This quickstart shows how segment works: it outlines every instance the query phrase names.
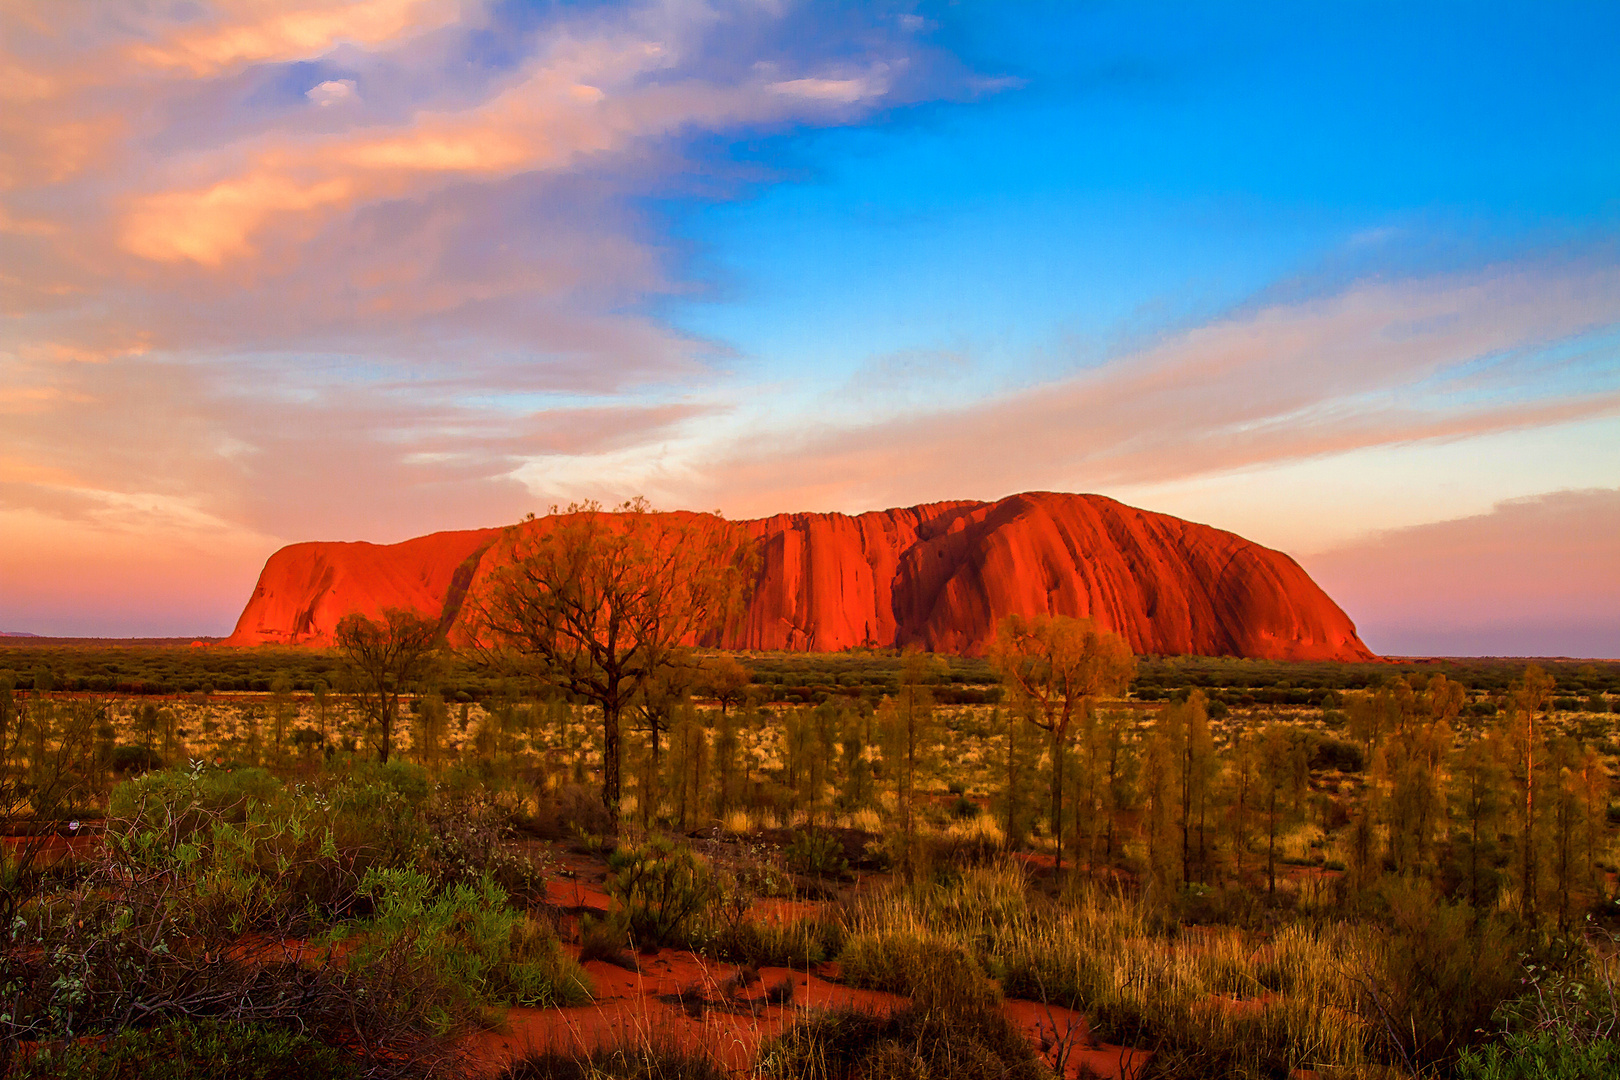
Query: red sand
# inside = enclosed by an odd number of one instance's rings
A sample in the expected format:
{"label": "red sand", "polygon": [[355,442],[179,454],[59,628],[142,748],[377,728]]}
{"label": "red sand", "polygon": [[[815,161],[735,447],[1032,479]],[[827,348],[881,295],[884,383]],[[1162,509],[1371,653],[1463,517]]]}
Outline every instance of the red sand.
{"label": "red sand", "polygon": [[[734,1006],[687,1010],[680,1002],[660,999],[695,990],[711,1002],[725,999],[721,984],[737,970],[735,965],[708,962],[690,953],[666,950],[639,958],[640,974],[596,960],[583,965],[593,981],[596,1000],[592,1005],[557,1009],[510,1009],[504,1031],[477,1033],[466,1046],[474,1061],[492,1072],[528,1050],[556,1049],[581,1051],[622,1042],[636,1044],[649,1039],[685,1048],[704,1048],[729,1071],[746,1074],[757,1059],[761,1046],[809,1009],[852,1007],[875,1012],[893,1010],[906,1000],[893,994],[849,988],[828,980],[837,973],[831,964],[808,971],[760,968],[761,981],[739,992]],[[1066,1077],[1079,1077],[1083,1064],[1102,1077],[1130,1078],[1147,1058],[1141,1051],[1092,1044],[1082,1014],[1026,1001],[1006,1001],[1004,1011],[1054,1067],[1062,1064]],[[792,1001],[783,1006],[763,1005],[764,991],[786,979],[793,983]]]}
{"label": "red sand", "polygon": [[[982,654],[1004,615],[1053,613],[1089,618],[1121,634],[1138,654],[1201,654],[1296,660],[1372,660],[1350,621],[1291,558],[1222,530],[1132,508],[1101,496],[1027,492],[992,503],[950,502],[857,515],[795,513],[742,523],[757,540],[762,569],[747,617],[718,646],[750,649],[835,651],[851,647],[919,644],[938,652]],[[389,546],[355,543],[301,543],[272,554],[227,644],[330,644],[337,620],[353,610],[375,617],[386,607],[403,607],[443,619],[465,638],[463,597],[477,594],[501,558],[500,529],[440,533]],[[543,518],[515,529],[548,530],[559,519]]]}
{"label": "red sand", "polygon": [[545,884],[545,899],[548,904],[573,914],[588,912],[595,914],[606,914],[610,905],[610,898],[601,885],[578,878],[571,879],[548,878]]}

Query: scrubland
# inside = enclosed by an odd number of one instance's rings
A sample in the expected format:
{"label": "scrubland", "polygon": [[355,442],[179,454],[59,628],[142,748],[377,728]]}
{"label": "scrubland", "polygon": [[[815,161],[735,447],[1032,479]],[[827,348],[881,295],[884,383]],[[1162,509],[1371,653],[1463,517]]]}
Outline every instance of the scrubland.
{"label": "scrubland", "polygon": [[[411,694],[394,761],[377,763],[368,726],[332,657],[237,654],[263,686],[231,692],[211,683],[168,694],[56,689],[95,657],[0,651],[0,790],[5,829],[0,1010],[5,1076],[331,1076],[684,1077],[1255,1076],[1459,1077],[1608,1076],[1619,1071],[1613,794],[1620,665],[1263,665],[1201,660],[1143,660],[1129,695],[1088,703],[1061,746],[973,660],[906,671],[894,656],[739,657],[754,679],[721,700],[696,683],[644,701],[630,714],[621,829],[612,837],[596,789],[602,733],[592,708],[447,670]],[[178,649],[161,659],[176,673],[226,661]],[[702,1035],[722,1031],[747,1052],[724,1052]],[[622,1028],[590,1019],[635,1016]]]}

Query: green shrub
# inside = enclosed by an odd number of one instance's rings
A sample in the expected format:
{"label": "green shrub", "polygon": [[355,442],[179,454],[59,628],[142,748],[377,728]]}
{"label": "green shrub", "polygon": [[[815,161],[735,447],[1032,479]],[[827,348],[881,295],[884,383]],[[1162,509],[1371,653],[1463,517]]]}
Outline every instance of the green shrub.
{"label": "green shrub", "polygon": [[369,903],[356,889],[369,870],[412,864],[428,840],[418,809],[400,793],[398,781],[411,779],[404,770],[375,770],[369,775],[338,777],[321,786],[285,786],[261,770],[226,770],[195,767],[152,774],[119,785],[113,792],[107,839],[110,858],[131,873],[170,873],[189,885],[184,903],[173,908],[185,927],[200,933],[240,934],[254,929],[287,928],[289,919],[308,924],[364,913]]}
{"label": "green shrub", "polygon": [[589,1000],[589,980],[576,963],[564,953],[550,928],[509,907],[507,895],[487,876],[472,884],[455,884],[434,895],[429,877],[417,871],[400,868],[369,872],[359,890],[374,901],[377,914],[366,922],[333,930],[329,942],[353,939],[358,944],[346,962],[350,971],[363,971],[382,957],[404,952],[427,978],[427,988],[411,1006],[434,1027],[445,1032],[485,1007],[511,1005],[542,1007],[579,1004]]}
{"label": "green shrub", "polygon": [[9,1049],[23,1043],[58,1043],[78,1037],[120,1033],[136,1024],[199,1016],[255,1025],[294,1025],[365,1053],[367,1076],[416,1075],[445,1055],[441,1034],[427,1029],[418,1003],[444,996],[400,948],[348,971],[330,963],[311,964],[277,947],[288,935],[282,926],[256,936],[230,932],[225,920],[207,917],[208,898],[196,899],[187,880],[168,873],[134,874],[107,859],[92,866],[72,887],[28,907],[0,932],[0,1063]]}
{"label": "green shrub", "polygon": [[185,839],[218,819],[238,824],[245,820],[252,805],[274,802],[284,791],[281,782],[261,768],[223,769],[193,767],[152,773],[117,785],[110,795],[108,815],[112,822],[143,822],[160,814],[167,817],[170,834],[179,839]]}
{"label": "green shrub", "polygon": [[422,807],[420,811],[426,842],[417,864],[439,884],[470,883],[487,874],[509,894],[532,901],[544,898],[545,859],[536,860],[513,850],[507,843],[514,834],[511,809],[486,796],[442,798]]}
{"label": "green shrub", "polygon": [[1459,1056],[1454,1073],[1457,1080],[1607,1080],[1620,1074],[1620,1042],[1602,1041],[1583,1045],[1574,1043],[1552,1031],[1508,1035],[1502,1042],[1464,1050]]}
{"label": "green shrub", "polygon": [[621,847],[610,856],[606,890],[621,905],[633,943],[641,949],[654,949],[683,940],[690,921],[718,897],[714,880],[705,865],[689,850],[659,836],[636,848]]}
{"label": "green shrub", "polygon": [[1379,970],[1360,973],[1365,999],[1364,1010],[1384,1034],[1388,1058],[1418,1070],[1448,1064],[1462,1048],[1478,1040],[1496,1011],[1518,987],[1521,966],[1507,928],[1495,919],[1479,919],[1466,903],[1451,904],[1441,900],[1427,883],[1396,879],[1384,888],[1389,923]]}
{"label": "green shrub", "polygon": [[214,1080],[219,1077],[247,1080],[359,1080],[363,1072],[347,1054],[299,1032],[276,1026],[182,1020],[147,1029],[123,1029],[99,1040],[40,1050],[14,1060],[8,1080],[39,1080],[69,1076],[90,1080]]}
{"label": "green shrub", "polygon": [[812,830],[798,832],[782,853],[787,865],[794,872],[813,877],[842,879],[850,876],[850,867],[845,855],[843,846],[836,837],[829,833]]}

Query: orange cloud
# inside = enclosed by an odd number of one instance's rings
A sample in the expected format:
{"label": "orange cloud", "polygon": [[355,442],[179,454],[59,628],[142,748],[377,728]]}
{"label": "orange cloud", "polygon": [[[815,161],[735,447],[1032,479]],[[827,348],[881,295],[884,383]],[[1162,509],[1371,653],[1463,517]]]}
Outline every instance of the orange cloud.
{"label": "orange cloud", "polygon": [[170,28],[155,42],[129,45],[126,54],[139,64],[164,69],[178,69],[193,77],[205,77],[244,64],[294,60],[322,55],[339,43],[349,42],[372,48],[460,20],[474,4],[457,0],[215,0],[207,19]]}
{"label": "orange cloud", "polygon": [[248,237],[276,213],[308,211],[347,202],[355,188],[346,178],[333,178],[303,185],[283,176],[258,174],[219,183],[199,192],[171,192],[140,198],[125,218],[121,236],[122,246],[131,253],[157,261],[190,260],[210,267],[229,258],[254,253]]}
{"label": "orange cloud", "polygon": [[[567,41],[512,86],[476,107],[454,112],[423,110],[405,124],[380,130],[369,126],[297,142],[278,134],[255,151],[247,169],[205,186],[165,190],[130,198],[120,231],[121,246],[139,257],[164,262],[189,260],[209,267],[257,253],[251,238],[272,223],[299,217],[315,220],[364,202],[419,193],[470,179],[483,181],[530,172],[560,170],[590,156],[622,152],[641,140],[661,138],[677,130],[782,118],[794,109],[793,97],[814,107],[849,104],[882,95],[882,84],[875,76],[839,81],[812,79],[766,84],[755,77],[725,86],[684,83],[639,85],[639,78],[670,66],[672,56],[664,46],[632,36]],[[189,172],[216,172],[242,158],[244,147],[234,146],[188,163]]]}

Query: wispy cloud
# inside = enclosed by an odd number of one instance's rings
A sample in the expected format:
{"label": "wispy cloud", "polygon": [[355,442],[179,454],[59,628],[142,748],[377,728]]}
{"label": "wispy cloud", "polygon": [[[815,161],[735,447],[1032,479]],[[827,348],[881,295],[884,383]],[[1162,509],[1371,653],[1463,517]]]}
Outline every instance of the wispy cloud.
{"label": "wispy cloud", "polygon": [[739,507],[879,505],[961,494],[997,495],[1022,487],[1100,490],[1188,478],[1392,444],[1452,439],[1620,413],[1620,377],[1605,388],[1547,386],[1539,350],[1610,327],[1620,306],[1620,274],[1608,267],[1519,266],[1468,276],[1358,284],[1336,294],[1239,313],[1177,334],[1094,368],[1014,393],[921,414],[914,411],[875,422],[808,431],[777,439],[767,455],[751,447],[701,468]]}

